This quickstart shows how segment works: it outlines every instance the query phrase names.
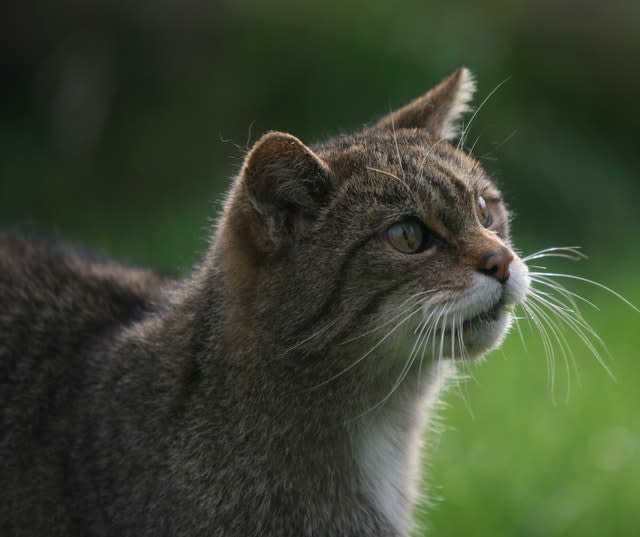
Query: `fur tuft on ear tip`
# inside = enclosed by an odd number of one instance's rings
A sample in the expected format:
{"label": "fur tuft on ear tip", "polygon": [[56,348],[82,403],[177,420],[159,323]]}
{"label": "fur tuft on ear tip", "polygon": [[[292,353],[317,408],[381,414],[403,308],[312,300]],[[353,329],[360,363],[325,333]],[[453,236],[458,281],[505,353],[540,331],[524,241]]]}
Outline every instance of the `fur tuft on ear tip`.
{"label": "fur tuft on ear tip", "polygon": [[458,137],[461,133],[461,120],[463,115],[471,110],[470,104],[476,91],[476,83],[475,78],[470,70],[465,67],[459,67],[451,76],[456,89],[448,110],[442,124],[442,128],[441,137],[449,141]]}
{"label": "fur tuft on ear tip", "polygon": [[476,89],[475,79],[470,70],[465,67],[460,67],[424,95],[396,111],[382,118],[375,127],[384,129],[395,128],[416,128],[423,129],[438,139],[450,141],[460,135],[460,122],[462,115],[470,110],[469,104],[472,99]]}

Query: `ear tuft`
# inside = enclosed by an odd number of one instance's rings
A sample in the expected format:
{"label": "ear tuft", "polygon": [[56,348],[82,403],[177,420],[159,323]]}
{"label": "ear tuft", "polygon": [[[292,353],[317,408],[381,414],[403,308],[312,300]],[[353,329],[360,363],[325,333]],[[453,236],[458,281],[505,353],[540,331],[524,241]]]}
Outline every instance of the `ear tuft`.
{"label": "ear tuft", "polygon": [[442,137],[449,141],[460,135],[460,122],[463,115],[471,110],[469,103],[471,102],[476,91],[476,82],[474,77],[470,70],[464,67],[460,67],[452,76],[456,77],[454,96],[444,121]]}
{"label": "ear tuft", "polygon": [[452,74],[422,96],[396,111],[382,118],[374,128],[390,129],[413,128],[424,129],[437,139],[452,140],[460,134],[459,123],[462,115],[470,110],[469,104],[475,92],[476,86],[472,73],[466,67],[460,67]]}

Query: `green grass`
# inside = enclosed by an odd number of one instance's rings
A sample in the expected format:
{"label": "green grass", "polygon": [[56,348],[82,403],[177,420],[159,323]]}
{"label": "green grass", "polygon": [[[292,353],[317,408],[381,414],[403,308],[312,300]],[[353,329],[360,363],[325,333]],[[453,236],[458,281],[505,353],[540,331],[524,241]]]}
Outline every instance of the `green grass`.
{"label": "green grass", "polygon": [[[430,440],[426,483],[428,494],[435,503],[422,514],[422,523],[428,534],[436,536],[574,536],[633,535],[640,526],[640,390],[640,367],[638,362],[640,343],[640,315],[617,300],[600,292],[580,289],[596,302],[601,311],[584,311],[585,315],[606,343],[611,357],[606,361],[616,378],[612,378],[576,338],[570,340],[575,351],[577,369],[570,372],[571,387],[561,358],[557,361],[555,388],[551,388],[543,350],[536,332],[523,325],[526,351],[514,330],[503,347],[470,371],[472,378],[460,387],[454,387],[445,398],[446,406],[441,413],[444,433]],[[639,302],[634,279],[628,271],[626,279],[617,272],[610,272],[617,275],[615,286],[635,302]]]}

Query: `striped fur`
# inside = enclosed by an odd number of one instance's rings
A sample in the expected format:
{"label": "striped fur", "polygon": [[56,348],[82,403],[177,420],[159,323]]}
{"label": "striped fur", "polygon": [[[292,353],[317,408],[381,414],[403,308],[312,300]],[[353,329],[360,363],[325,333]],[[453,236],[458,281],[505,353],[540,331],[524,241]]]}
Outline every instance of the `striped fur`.
{"label": "striped fur", "polygon": [[[424,96],[361,132],[309,146],[288,133],[267,133],[256,143],[231,187],[206,256],[183,281],[174,281],[89,255],[67,245],[11,234],[0,235],[0,534],[8,536],[69,536],[404,537],[411,531],[420,470],[420,438],[452,360],[477,357],[497,345],[510,325],[509,307],[522,300],[528,289],[527,269],[511,250],[507,212],[496,186],[477,162],[448,143],[473,91],[471,74],[462,68]],[[397,251],[386,237],[390,225],[418,219],[429,242],[413,255]],[[492,222],[479,210],[485,199]]]}

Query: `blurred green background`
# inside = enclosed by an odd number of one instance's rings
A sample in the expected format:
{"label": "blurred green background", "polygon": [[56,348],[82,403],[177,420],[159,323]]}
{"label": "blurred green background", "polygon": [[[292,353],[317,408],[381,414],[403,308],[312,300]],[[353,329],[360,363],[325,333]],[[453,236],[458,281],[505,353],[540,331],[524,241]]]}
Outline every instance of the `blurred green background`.
{"label": "blurred green background", "polygon": [[[640,305],[640,286],[637,279],[640,185],[637,135],[640,130],[640,3],[564,0],[459,2],[441,1],[207,2],[200,0],[162,0],[158,2],[40,1],[3,6],[0,20],[0,223],[63,236],[132,263],[150,265],[175,275],[185,274],[202,252],[228,182],[240,165],[246,146],[268,128],[289,131],[310,142],[357,128],[423,92],[462,63],[478,75],[477,105],[503,80],[510,77],[476,116],[468,143],[500,184],[514,212],[513,236],[524,253],[554,245],[583,245],[589,261],[544,263],[551,269],[591,277],[615,288]],[[472,380],[450,390],[441,414],[443,434],[430,436],[427,489],[431,502],[421,515],[423,527],[433,536],[574,536],[636,535],[640,528],[640,315],[597,288],[569,284],[601,308],[584,313],[609,346],[608,365],[617,379],[613,381],[584,346],[573,338],[577,367],[568,378],[561,360],[555,365],[556,381],[552,388],[539,337],[523,323],[526,349],[514,334],[488,361],[470,371]]]}

